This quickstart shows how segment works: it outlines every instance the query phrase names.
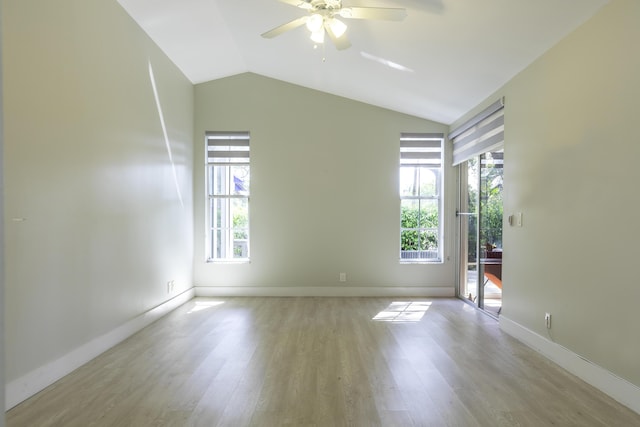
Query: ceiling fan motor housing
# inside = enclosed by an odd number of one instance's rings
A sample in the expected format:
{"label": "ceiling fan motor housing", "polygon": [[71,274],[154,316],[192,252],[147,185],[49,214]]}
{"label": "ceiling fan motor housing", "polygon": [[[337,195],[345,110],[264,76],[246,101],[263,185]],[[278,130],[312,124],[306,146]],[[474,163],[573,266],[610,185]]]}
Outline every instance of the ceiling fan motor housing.
{"label": "ceiling fan motor housing", "polygon": [[304,0],[311,5],[311,9],[317,11],[329,11],[338,10],[342,7],[341,0]]}

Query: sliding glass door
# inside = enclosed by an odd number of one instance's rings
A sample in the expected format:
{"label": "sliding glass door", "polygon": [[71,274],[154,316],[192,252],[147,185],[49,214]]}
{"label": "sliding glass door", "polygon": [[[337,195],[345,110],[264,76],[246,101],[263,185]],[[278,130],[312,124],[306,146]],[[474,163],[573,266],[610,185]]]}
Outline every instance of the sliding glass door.
{"label": "sliding glass door", "polygon": [[460,232],[459,237],[459,296],[475,304],[479,302],[478,267],[477,257],[478,249],[477,231],[478,227],[478,204],[479,170],[478,159],[474,157],[460,165],[460,205],[457,215],[459,219]]}
{"label": "sliding glass door", "polygon": [[460,297],[496,316],[500,313],[502,302],[502,241],[503,207],[502,201],[503,187],[503,151],[486,152],[471,158],[460,164],[460,204],[458,212],[459,226],[459,269],[458,292]]}

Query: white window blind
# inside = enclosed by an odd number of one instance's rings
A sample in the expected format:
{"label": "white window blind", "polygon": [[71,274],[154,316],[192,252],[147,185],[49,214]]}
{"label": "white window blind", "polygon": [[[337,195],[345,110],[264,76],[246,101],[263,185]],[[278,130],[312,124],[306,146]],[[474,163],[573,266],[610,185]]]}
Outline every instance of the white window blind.
{"label": "white window blind", "polygon": [[206,131],[207,147],[207,164],[237,165],[244,165],[249,164],[250,154],[249,145],[250,141],[249,132],[222,132]]}
{"label": "white window blind", "polygon": [[445,135],[441,133],[401,133],[400,144],[400,160],[401,166],[427,166],[440,167],[442,164],[442,141]]}
{"label": "white window blind", "polygon": [[486,109],[451,132],[448,137],[453,143],[453,165],[455,166],[471,158],[490,151],[497,151],[503,148],[504,142],[504,98],[501,98]]}

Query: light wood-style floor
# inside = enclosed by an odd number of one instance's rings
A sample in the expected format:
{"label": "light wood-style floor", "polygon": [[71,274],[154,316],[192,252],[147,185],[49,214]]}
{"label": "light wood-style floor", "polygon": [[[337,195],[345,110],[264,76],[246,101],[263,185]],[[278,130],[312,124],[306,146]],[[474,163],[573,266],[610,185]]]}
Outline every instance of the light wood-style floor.
{"label": "light wood-style floor", "polygon": [[640,426],[640,415],[619,404],[500,331],[495,320],[454,299],[324,298],[251,298],[199,299],[188,303],[7,413],[8,427],[75,426],[381,426]]}

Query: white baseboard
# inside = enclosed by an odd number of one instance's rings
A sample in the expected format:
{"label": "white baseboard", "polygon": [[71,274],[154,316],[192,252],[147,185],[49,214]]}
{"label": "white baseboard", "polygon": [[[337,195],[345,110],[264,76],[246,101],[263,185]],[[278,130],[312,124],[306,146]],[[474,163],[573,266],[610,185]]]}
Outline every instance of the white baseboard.
{"label": "white baseboard", "polygon": [[5,408],[8,410],[47,387],[104,352],[142,329],[191,299],[196,295],[192,288],[127,322],[113,330],[73,350],[60,358],[38,368],[21,377],[6,384],[5,401]]}
{"label": "white baseboard", "polygon": [[310,286],[292,287],[294,286],[270,287],[219,287],[195,286],[195,295],[199,297],[293,297],[428,297],[455,297],[455,287],[440,286],[436,287],[368,287],[346,286],[341,287],[335,286],[330,287]]}
{"label": "white baseboard", "polygon": [[500,320],[500,329],[537,351],[560,366],[634,411],[640,414],[640,387],[635,385],[586,359],[566,348],[536,333],[501,315]]}

